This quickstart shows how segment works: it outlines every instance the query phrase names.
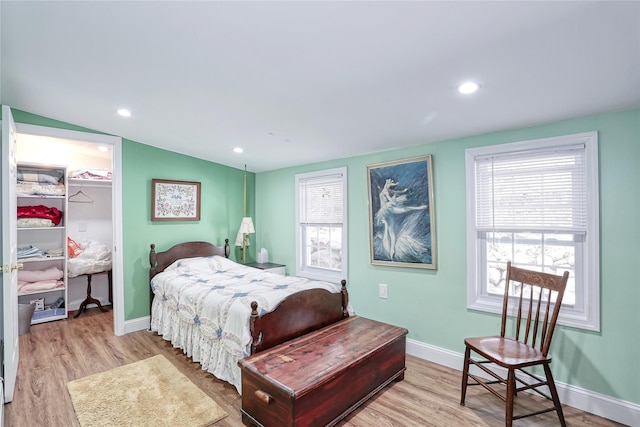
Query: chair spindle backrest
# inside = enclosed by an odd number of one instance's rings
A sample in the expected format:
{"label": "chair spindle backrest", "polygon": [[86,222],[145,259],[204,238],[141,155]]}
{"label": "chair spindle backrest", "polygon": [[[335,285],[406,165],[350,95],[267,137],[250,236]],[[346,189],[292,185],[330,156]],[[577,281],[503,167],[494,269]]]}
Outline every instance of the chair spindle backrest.
{"label": "chair spindle backrest", "polygon": [[[549,350],[551,340],[561,305],[569,275],[567,271],[561,276],[514,267],[508,261],[503,304],[501,336],[505,336],[510,299],[517,301],[517,313],[515,331],[515,339],[538,348],[546,356]],[[520,283],[518,295],[510,296],[511,283]],[[524,327],[522,339],[520,335]],[[529,292],[524,292],[526,287]],[[523,314],[523,308],[527,310]]]}

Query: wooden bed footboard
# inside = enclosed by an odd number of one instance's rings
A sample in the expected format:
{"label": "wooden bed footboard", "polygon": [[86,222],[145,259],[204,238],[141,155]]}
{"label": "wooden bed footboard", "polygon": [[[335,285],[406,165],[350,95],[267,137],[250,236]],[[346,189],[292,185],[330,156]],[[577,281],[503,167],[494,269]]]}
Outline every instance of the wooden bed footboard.
{"label": "wooden bed footboard", "polygon": [[250,319],[250,327],[252,338],[252,344],[251,353],[254,354],[334,323],[348,317],[348,293],[346,287],[346,280],[341,280],[341,293],[332,293],[323,289],[313,289],[292,294],[284,300],[272,311],[259,316],[257,302],[251,302],[252,311]]}

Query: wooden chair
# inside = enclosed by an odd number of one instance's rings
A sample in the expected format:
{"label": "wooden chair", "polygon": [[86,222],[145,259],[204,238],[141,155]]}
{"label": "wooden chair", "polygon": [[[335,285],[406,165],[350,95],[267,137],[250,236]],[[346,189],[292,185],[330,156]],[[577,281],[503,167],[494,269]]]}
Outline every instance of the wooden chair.
{"label": "wooden chair", "polygon": [[[511,427],[514,420],[556,410],[562,427],[566,426],[561,405],[549,365],[552,360],[548,353],[569,274],[565,272],[563,276],[527,270],[511,266],[508,261],[504,295],[500,336],[465,338],[465,353],[460,404],[464,406],[467,385],[480,385],[502,400],[506,402],[505,425]],[[554,405],[531,413],[514,416],[514,398],[517,393],[526,390],[531,390],[552,401]],[[517,317],[510,324],[515,323],[514,337],[506,336],[508,312]],[[470,364],[476,366],[495,380],[488,380],[468,372]],[[545,374],[545,380],[523,369],[541,364]],[[495,384],[506,385],[506,397],[502,392]],[[476,360],[471,357],[472,351],[482,357]],[[547,386],[550,395],[538,389]],[[476,382],[469,383],[469,378]],[[505,369],[507,373],[506,379],[504,375]],[[512,310],[517,308],[517,313]]]}

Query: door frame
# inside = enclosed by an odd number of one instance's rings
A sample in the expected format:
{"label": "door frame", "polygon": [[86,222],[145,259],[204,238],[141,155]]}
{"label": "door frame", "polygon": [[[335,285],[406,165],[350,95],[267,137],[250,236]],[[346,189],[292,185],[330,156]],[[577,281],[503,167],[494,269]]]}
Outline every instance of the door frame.
{"label": "door frame", "polygon": [[16,139],[17,131],[10,108],[2,105],[2,113],[5,121],[0,123],[2,134],[2,180],[2,189],[0,193],[2,197],[8,199],[3,203],[2,216],[2,245],[0,250],[2,254],[2,270],[0,283],[2,287],[2,316],[2,337],[4,344],[2,351],[2,372],[0,382],[2,393],[0,416],[0,427],[4,422],[4,403],[12,402],[16,385],[19,360],[19,317],[17,271],[20,266],[17,257],[17,217],[15,213],[17,201],[16,194]]}
{"label": "door frame", "polygon": [[112,177],[112,215],[113,237],[112,260],[113,288],[113,313],[114,335],[118,336],[125,335],[123,263],[122,211],[122,138],[117,136],[36,125],[20,123],[16,122],[16,129],[18,134],[23,134],[79,141],[112,146],[112,162],[113,166]]}

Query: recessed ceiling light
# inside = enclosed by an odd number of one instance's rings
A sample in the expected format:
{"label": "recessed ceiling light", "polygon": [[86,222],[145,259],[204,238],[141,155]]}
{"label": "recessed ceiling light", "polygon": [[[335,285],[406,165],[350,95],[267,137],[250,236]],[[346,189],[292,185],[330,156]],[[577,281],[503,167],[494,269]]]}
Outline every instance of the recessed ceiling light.
{"label": "recessed ceiling light", "polygon": [[239,153],[243,153],[243,149],[239,147],[235,147],[233,151],[236,153],[241,154]]}
{"label": "recessed ceiling light", "polygon": [[108,147],[101,145],[97,147],[98,150],[102,152],[106,152],[108,151]]}
{"label": "recessed ceiling light", "polygon": [[460,85],[458,89],[460,93],[465,94],[471,94],[477,91],[480,87],[478,83],[470,81],[467,81]]}
{"label": "recessed ceiling light", "polygon": [[120,116],[126,117],[130,117],[131,116],[131,112],[129,110],[122,108],[120,109],[118,109],[117,112]]}

